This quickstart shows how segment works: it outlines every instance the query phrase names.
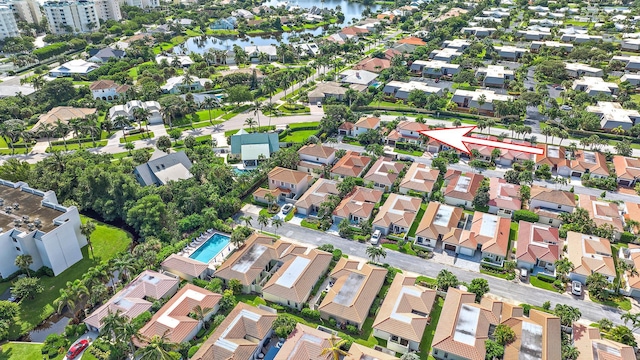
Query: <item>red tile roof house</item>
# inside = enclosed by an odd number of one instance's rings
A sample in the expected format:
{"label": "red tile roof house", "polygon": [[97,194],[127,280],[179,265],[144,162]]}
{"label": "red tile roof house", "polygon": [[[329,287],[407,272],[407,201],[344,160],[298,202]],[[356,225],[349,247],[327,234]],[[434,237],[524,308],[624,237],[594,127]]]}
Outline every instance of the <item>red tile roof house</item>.
{"label": "red tile roof house", "polygon": [[332,178],[337,177],[341,178],[350,177],[361,177],[364,172],[372,161],[372,158],[367,156],[361,155],[359,153],[351,151],[347,151],[345,155],[335,164],[331,170],[330,174]]}
{"label": "red tile roof house", "polygon": [[[638,221],[639,218],[640,220],[640,204],[628,202],[629,201],[625,201],[625,208],[624,219],[626,226],[627,224],[628,226],[627,221],[631,219]],[[633,229],[628,229],[635,234],[639,234],[640,232],[640,225],[633,227]]]}
{"label": "red tile roof house", "polygon": [[374,117],[363,117],[358,120],[355,124],[355,128],[353,130],[353,135],[351,136],[357,137],[357,136],[366,132],[369,130],[376,130],[380,128],[380,118]]}
{"label": "red tile roof house", "polygon": [[383,58],[377,58],[366,58],[362,60],[352,68],[358,70],[365,70],[376,73],[380,73],[381,71],[386,69],[390,67],[391,63],[389,59]]}
{"label": "red tile roof house", "polygon": [[580,360],[636,360],[636,355],[634,347],[610,340],[601,338],[600,329],[593,327],[589,327],[582,324],[575,323],[573,326],[573,331],[574,345],[580,353]]}
{"label": "red tile roof house", "polygon": [[579,194],[579,206],[586,210],[597,226],[599,226],[607,224],[612,226],[614,230],[614,239],[619,240],[622,232],[624,232],[624,227],[621,213],[617,204],[598,199],[594,196],[591,195]]}
{"label": "red tile roof house", "polygon": [[321,178],[316,181],[299,199],[295,204],[296,212],[303,215],[312,216],[316,216],[321,204],[329,199],[330,195],[338,196],[340,192],[337,187],[338,181]]}
{"label": "red tile roof house", "polygon": [[426,195],[430,194],[432,192],[439,175],[439,170],[435,169],[431,169],[428,165],[420,163],[414,162],[409,168],[399,185],[399,192],[406,195],[411,191]]}
{"label": "red tile roof house", "polygon": [[555,276],[555,262],[561,258],[563,250],[564,242],[559,239],[558,229],[547,225],[536,223],[531,223],[524,221],[520,221],[519,224],[516,258],[518,268],[526,268],[535,273],[543,273],[551,276]]}
{"label": "red tile roof house", "polygon": [[391,193],[384,204],[380,208],[378,213],[372,223],[373,230],[380,230],[383,235],[394,234],[404,234],[405,237],[412,225],[420,208],[422,200],[419,198]]}
{"label": "red tile roof house", "polygon": [[503,261],[507,258],[509,247],[510,219],[497,216],[476,211],[473,216],[466,219],[467,223],[471,220],[471,225],[469,230],[456,229],[443,237],[443,245],[447,248],[455,247],[455,253],[468,256],[475,256],[477,250],[481,250],[482,261],[492,265],[503,266]]}
{"label": "red tile roof house", "polygon": [[394,146],[399,142],[404,143],[409,143],[418,145],[422,145],[424,140],[421,135],[420,131],[425,131],[430,128],[425,124],[418,123],[413,121],[401,121],[385,138],[386,144]]}
{"label": "red tile roof house", "polygon": [[616,155],[613,158],[613,163],[618,184],[621,186],[631,187],[635,186],[636,181],[640,178],[640,159]]}
{"label": "red tile roof house", "polygon": [[512,218],[514,212],[521,209],[522,205],[520,198],[520,185],[511,184],[506,182],[503,178],[490,178],[490,186],[489,193],[490,199],[488,203],[490,214],[496,214],[503,217]]}
{"label": "red tile roof house", "polygon": [[[533,154],[512,150],[500,149],[500,156],[495,160],[497,164],[508,167],[512,166],[514,162],[522,162],[526,160],[533,160],[534,158]],[[479,151],[483,160],[490,161],[491,159],[492,152],[495,148],[493,147],[473,144],[469,144],[468,147],[470,151],[475,149]],[[526,141],[510,139],[505,139],[501,142],[512,144],[531,146],[531,143]],[[490,140],[494,141],[499,140],[496,136],[489,136],[482,134],[471,134],[472,137]],[[467,157],[467,155],[462,152],[461,156]]]}
{"label": "red tile roof house", "polygon": [[576,202],[575,195],[569,191],[553,190],[535,185],[531,187],[531,197],[529,207],[529,209],[539,215],[539,220],[538,222],[551,225],[558,228],[562,223],[560,216],[563,213],[572,213],[576,206]]}
{"label": "red tile roof house", "polygon": [[[623,261],[629,265],[633,266],[637,269],[640,268],[640,245],[630,243],[627,247],[620,247],[618,254],[618,258]],[[640,276],[631,275],[626,271],[623,276],[625,285],[625,288],[620,290],[624,293],[623,294],[636,298],[640,297]]]}
{"label": "red tile roof house", "polygon": [[569,274],[569,278],[573,281],[578,281],[585,285],[588,276],[594,273],[599,273],[606,277],[609,283],[613,283],[616,276],[615,262],[612,256],[611,245],[609,240],[595,236],[587,235],[568,230],[566,239],[567,249],[567,257],[575,267]]}
{"label": "red tile roof house", "polygon": [[253,194],[254,200],[263,203],[269,203],[266,197],[267,192],[277,197],[277,200],[280,200],[292,202],[300,197],[308,188],[312,176],[306,173],[300,171],[292,170],[280,167],[276,167],[268,173],[268,183],[269,189],[259,188]]}
{"label": "red tile roof house", "polygon": [[385,191],[386,192],[390,190],[401,172],[405,169],[405,164],[403,163],[391,161],[381,156],[371,167],[370,169],[363,178],[365,185],[372,184],[374,188]]}
{"label": "red tile roof house", "polygon": [[610,176],[608,165],[606,161],[606,157],[600,152],[577,150],[572,156],[570,161],[566,164],[558,167],[558,174],[562,176],[580,177],[584,174],[588,174],[592,177],[606,178]]}
{"label": "red tile roof house", "polygon": [[286,340],[273,360],[301,360],[305,359],[322,360],[332,360],[334,356],[330,353],[323,353],[324,349],[332,347],[331,339],[333,335],[331,333],[314,328],[298,323],[294,329]]}
{"label": "red tile roof house", "polygon": [[[147,346],[146,339],[150,339],[155,336],[164,337],[171,343],[179,343],[191,341],[203,326],[204,322],[209,321],[212,316],[217,313],[219,308],[218,304],[222,296],[218,294],[191,284],[187,284],[170,299],[152,318],[148,323],[141,328],[139,332],[142,336],[142,340],[134,336],[134,344],[138,347],[142,348]],[[200,306],[204,311],[204,317],[203,321],[189,317],[190,313],[194,312],[196,306]]]}
{"label": "red tile roof house", "polygon": [[[429,249],[434,249],[439,241],[448,236],[453,232],[461,230],[457,228],[459,223],[464,219],[463,214],[463,209],[459,207],[455,207],[437,202],[430,202],[416,230],[414,244]],[[456,250],[454,245],[447,245],[444,250]]]}
{"label": "red tile roof house", "polygon": [[416,277],[397,273],[395,277],[373,323],[373,336],[387,340],[387,349],[405,354],[411,351],[420,352],[419,346],[425,330],[430,321],[430,315],[437,295],[435,290],[416,285]]}
{"label": "red tile roof house", "polygon": [[354,190],[343,199],[334,210],[332,217],[334,224],[338,224],[344,219],[349,220],[352,225],[358,225],[359,223],[369,221],[376,205],[381,201],[383,194],[381,190],[372,189],[356,186]]}
{"label": "red tile roof house", "polygon": [[484,178],[482,175],[471,173],[464,174],[458,170],[448,170],[444,177],[444,190],[443,192],[445,203],[454,206],[460,206],[471,209],[473,200]]}

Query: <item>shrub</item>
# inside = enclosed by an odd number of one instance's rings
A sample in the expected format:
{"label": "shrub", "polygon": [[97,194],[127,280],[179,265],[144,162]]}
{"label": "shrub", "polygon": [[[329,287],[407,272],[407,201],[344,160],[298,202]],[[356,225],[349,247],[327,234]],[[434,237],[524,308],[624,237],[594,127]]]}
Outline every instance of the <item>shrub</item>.
{"label": "shrub", "polygon": [[303,308],[305,309],[302,309],[301,313],[303,317],[313,320],[319,320],[320,318],[320,312],[316,310],[312,310],[308,308]]}
{"label": "shrub", "polygon": [[70,345],[70,341],[62,335],[53,333],[47,336],[43,345],[41,352],[44,355],[48,355],[49,358],[53,358],[57,357],[60,352],[60,349],[67,349]]}
{"label": "shrub", "polygon": [[548,275],[542,274],[538,274],[537,276],[539,280],[549,283],[552,283],[556,281],[556,278],[552,277]]}
{"label": "shrub", "polygon": [[46,276],[50,277],[54,277],[55,276],[53,271],[51,268],[44,266],[37,270],[35,276],[38,277]]}
{"label": "shrub", "polygon": [[319,245],[317,249],[323,251],[329,252],[333,252],[334,248],[334,246],[330,244],[324,244],[320,246]]}
{"label": "shrub", "polygon": [[551,304],[550,301],[545,301],[542,306],[543,309],[545,310],[549,310],[551,308]]}
{"label": "shrub", "polygon": [[566,287],[565,283],[561,280],[557,279],[559,280],[555,280],[553,283],[554,288],[555,288],[560,291],[564,291],[566,288]]}
{"label": "shrub", "polygon": [[335,261],[337,261],[341,258],[343,253],[342,252],[340,249],[336,249],[332,251],[332,255],[333,255],[332,259]]}
{"label": "shrub", "polygon": [[195,345],[197,346],[192,346],[188,351],[188,358],[192,358],[199,349],[200,347],[200,345]]}
{"label": "shrub", "polygon": [[632,242],[636,239],[635,235],[627,231],[626,231],[621,234],[619,242],[627,244]]}
{"label": "shrub", "polygon": [[531,309],[531,305],[527,304],[522,304],[521,307],[522,305],[524,315],[529,316],[529,313]]}
{"label": "shrub", "polygon": [[359,331],[357,327],[353,325],[347,325],[346,328],[347,332],[351,334],[358,334],[359,332]]}
{"label": "shrub", "polygon": [[330,326],[335,328],[337,324],[337,321],[335,319],[331,318],[330,317],[329,322]]}
{"label": "shrub", "polygon": [[514,221],[518,223],[521,219],[522,220],[533,223],[537,222],[539,220],[539,216],[536,214],[528,210],[518,210],[514,212]]}
{"label": "shrub", "polygon": [[132,325],[133,325],[138,329],[142,328],[145,324],[151,320],[152,316],[150,312],[148,311],[147,311],[142,313],[136,317],[132,320]]}

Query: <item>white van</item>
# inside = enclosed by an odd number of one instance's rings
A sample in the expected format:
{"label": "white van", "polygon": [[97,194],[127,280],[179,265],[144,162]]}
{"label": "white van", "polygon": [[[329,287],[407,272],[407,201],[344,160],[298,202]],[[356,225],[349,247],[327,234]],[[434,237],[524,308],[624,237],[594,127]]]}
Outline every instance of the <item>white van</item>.
{"label": "white van", "polygon": [[374,245],[377,245],[380,239],[381,235],[381,231],[379,230],[375,230],[372,236],[371,235],[370,243]]}

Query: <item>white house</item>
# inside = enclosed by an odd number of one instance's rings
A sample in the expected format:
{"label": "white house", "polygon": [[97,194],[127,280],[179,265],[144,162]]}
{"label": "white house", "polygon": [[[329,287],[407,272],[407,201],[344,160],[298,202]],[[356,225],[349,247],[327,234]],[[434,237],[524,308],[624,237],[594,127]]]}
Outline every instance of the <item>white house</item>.
{"label": "white house", "polygon": [[[498,101],[506,101],[513,100],[513,96],[508,95],[498,94],[493,91],[484,89],[477,89],[473,91],[457,89],[452,98],[452,102],[456,103],[461,108],[475,108],[489,112],[494,112],[493,102]],[[478,102],[484,95],[484,104],[480,105]]]}
{"label": "white house", "polygon": [[566,52],[571,52],[573,49],[573,44],[567,43],[563,43],[555,41],[532,41],[530,46],[530,50],[534,52],[538,52],[541,48],[545,47],[554,48],[560,48],[564,50]]}
{"label": "white house", "polygon": [[440,60],[432,60],[428,61],[418,60],[412,63],[410,70],[414,73],[430,77],[451,76],[457,74],[460,70],[460,65],[456,64],[452,64],[448,62]]}
{"label": "white house", "polygon": [[207,83],[211,83],[210,79],[203,79],[196,77],[192,77],[189,85],[184,82],[184,76],[178,76],[167,79],[167,83],[161,86],[161,90],[166,93],[174,94],[178,94],[184,92],[200,91],[204,89]]}
{"label": "white house", "polygon": [[618,86],[616,83],[603,81],[603,79],[598,77],[585,76],[580,79],[575,80],[572,86],[572,90],[585,92],[591,96],[596,96],[597,94],[614,95],[618,92]]}
{"label": "white house", "polygon": [[20,255],[31,255],[33,262],[29,267],[33,272],[45,266],[53,270],[54,275],[58,275],[83,258],[81,248],[87,244],[86,237],[79,232],[81,223],[78,210],[75,206],[65,207],[59,204],[54,191],[43,191],[31,188],[24,182],[15,183],[0,179],[0,205],[3,209],[0,215],[0,278],[6,278],[20,269],[15,264],[16,257]]}
{"label": "white house", "polygon": [[461,31],[464,34],[469,35],[473,35],[479,38],[481,38],[489,36],[493,34],[493,33],[498,30],[496,28],[492,28],[476,26],[474,27],[463,27]]}
{"label": "white house", "polygon": [[632,71],[640,71],[640,56],[613,56],[612,60],[615,60],[620,61],[626,64],[625,70]]}
{"label": "white house", "polygon": [[114,100],[124,95],[130,87],[129,85],[117,85],[114,81],[110,80],[99,80],[94,82],[90,85],[90,89],[92,93],[93,99],[101,99],[107,101]]}
{"label": "white house", "polygon": [[379,129],[380,125],[380,118],[374,117],[361,117],[354,125],[353,136],[357,137],[358,135],[366,133],[369,130],[375,130]]}
{"label": "white house", "polygon": [[478,68],[475,75],[479,78],[482,78],[483,86],[492,87],[504,87],[507,83],[509,81],[515,80],[515,74],[513,70],[507,70],[504,66],[494,65],[489,65],[486,67]]}
{"label": "white house", "polygon": [[109,118],[113,121],[116,117],[120,116],[124,116],[131,120],[134,120],[134,116],[135,110],[139,108],[147,110],[149,114],[148,120],[149,124],[161,124],[163,120],[162,117],[162,112],[161,105],[156,101],[148,101],[132,100],[122,105],[115,105],[109,109]]}
{"label": "white house", "polygon": [[596,106],[587,106],[586,111],[597,114],[601,119],[600,125],[602,129],[609,130],[620,127],[624,130],[628,130],[640,120],[640,113],[636,110],[624,109],[621,104],[612,102],[598,101]]}
{"label": "white house", "polygon": [[569,76],[575,78],[584,76],[597,77],[602,77],[604,73],[602,69],[590,66],[585,64],[579,63],[565,63],[565,67]]}
{"label": "white house", "polygon": [[428,95],[433,94],[440,96],[442,95],[442,88],[428,85],[424,83],[415,81],[404,82],[393,80],[386,84],[383,90],[384,95],[398,99],[404,100],[408,100],[409,94],[414,90],[418,90]]}
{"label": "white house", "polygon": [[526,53],[530,51],[526,49],[514,46],[504,45],[506,46],[494,46],[494,49],[498,52],[498,56],[504,59],[515,61],[522,57]]}
{"label": "white house", "polygon": [[84,60],[76,59],[67,62],[49,71],[49,76],[54,77],[67,77],[77,75],[83,76],[96,69],[100,67],[96,63],[88,62]]}

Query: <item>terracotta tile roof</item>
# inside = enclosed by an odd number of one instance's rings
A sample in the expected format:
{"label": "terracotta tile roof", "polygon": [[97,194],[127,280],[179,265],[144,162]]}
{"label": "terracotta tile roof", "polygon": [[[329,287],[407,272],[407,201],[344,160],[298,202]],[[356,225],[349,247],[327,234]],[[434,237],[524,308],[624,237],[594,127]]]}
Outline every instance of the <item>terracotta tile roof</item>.
{"label": "terracotta tile roof", "polygon": [[552,360],[557,360],[561,359],[561,328],[560,319],[553,315],[533,309],[530,312],[529,317],[522,317],[522,308],[516,307],[518,315],[509,317],[503,313],[503,318],[508,317],[501,322],[510,327],[514,332],[516,336],[514,341],[505,347],[504,359],[520,359],[523,354],[527,354],[529,359]]}
{"label": "terracotta tile roof", "polygon": [[334,148],[326,146],[315,144],[309,144],[311,145],[306,145],[299,149],[298,153],[302,155],[306,155],[320,158],[324,159],[328,159],[332,155],[334,154],[336,150]]}
{"label": "terracotta tile roof", "polygon": [[616,276],[614,261],[611,255],[611,246],[609,240],[597,237],[569,231],[566,238],[567,246],[567,257],[574,266],[573,272],[577,274],[588,276],[595,272],[597,272],[609,277]]}
{"label": "terracotta tile roof", "polygon": [[280,167],[275,167],[268,173],[268,177],[269,181],[274,180],[279,181],[290,184],[298,184],[302,181],[311,177],[311,176],[304,172],[284,168]]}
{"label": "terracotta tile roof", "polygon": [[559,239],[558,229],[550,226],[538,223],[534,224],[524,221],[519,221],[518,242],[516,257],[517,260],[535,264],[539,260],[554,263],[559,260],[562,253],[564,242]]}
{"label": "terracotta tile roof", "polygon": [[99,80],[92,83],[89,88],[93,91],[96,90],[101,90],[113,88],[119,87],[118,86],[114,81],[110,80]]}
{"label": "terracotta tile roof", "polygon": [[421,340],[426,327],[429,323],[429,315],[432,309],[436,296],[436,291],[434,290],[415,285],[416,277],[408,276],[398,273],[395,277],[389,289],[388,294],[381,306],[372,326],[373,328],[419,343]]}
{"label": "terracotta tile roof", "polygon": [[259,342],[263,340],[269,333],[273,323],[277,317],[277,312],[251,306],[241,302],[230,312],[225,319],[204,343],[190,360],[240,360],[249,359],[257,349]]}
{"label": "terracotta tile roof", "polygon": [[307,301],[312,289],[316,282],[328,268],[332,258],[332,254],[315,249],[306,254],[294,255],[288,256],[288,258],[264,286],[262,292],[274,295],[280,298],[292,301],[296,303],[303,303]]}
{"label": "terracotta tile roof", "polygon": [[484,342],[488,339],[490,325],[498,325],[502,302],[485,302],[481,305],[474,303],[476,295],[453,288],[449,288],[442,310],[442,314],[448,314],[448,316],[441,316],[433,338],[432,346],[434,350],[443,351],[464,359],[475,360],[484,360],[486,351]]}
{"label": "terracotta tile roof", "polygon": [[462,174],[462,172],[458,170],[448,170],[444,177],[446,186],[443,192],[444,196],[467,201],[473,201],[475,195],[484,179],[484,176],[472,173]]}
{"label": "terracotta tile roof", "polygon": [[430,239],[437,239],[440,234],[444,235],[449,233],[453,229],[457,227],[458,223],[463,217],[463,212],[462,208],[443,204],[436,202],[430,202],[416,230],[416,236],[419,236]]}
{"label": "terracotta tile roof", "polygon": [[160,264],[167,271],[175,270],[175,271],[194,277],[198,277],[204,273],[208,269],[208,264],[203,263],[185,256],[181,256],[176,254],[172,254]]}
{"label": "terracotta tile roof", "polygon": [[[630,219],[632,219],[636,220],[640,219],[640,204],[628,202],[625,202],[625,206],[626,210],[624,216],[625,222]],[[638,234],[640,231],[640,226],[636,226],[633,230],[634,233]]]}
{"label": "terracotta tile roof", "polygon": [[342,200],[334,210],[333,215],[348,219],[350,215],[356,216],[360,218],[369,218],[376,204],[380,202],[382,198],[383,192],[379,190],[366,188],[358,186],[356,186],[354,190]]}
{"label": "terracotta tile roof", "polygon": [[578,150],[573,154],[573,158],[570,162],[570,167],[573,171],[577,171],[584,172],[588,169],[590,174],[596,174],[604,176],[608,176],[610,175],[605,155],[599,152],[586,151],[582,150]]}
{"label": "terracotta tile roof", "polygon": [[401,130],[413,131],[416,132],[428,130],[430,128],[425,124],[420,123],[413,121],[400,121],[396,127],[396,129]]}
{"label": "terracotta tile roof", "polygon": [[354,35],[367,34],[370,32],[367,29],[353,26],[351,27],[346,27],[341,30],[342,33],[349,35]]}
{"label": "terracotta tile roof", "polygon": [[350,122],[345,122],[341,124],[338,129],[343,130],[351,130],[355,128],[355,124]]}
{"label": "terracotta tile roof", "polygon": [[414,162],[407,171],[405,176],[402,180],[399,185],[400,188],[405,188],[420,192],[431,193],[439,175],[439,170],[431,168],[425,164]]}
{"label": "terracotta tile roof", "polygon": [[370,157],[361,155],[359,153],[348,151],[334,166],[331,170],[331,174],[336,174],[344,176],[359,177],[372,160]]}
{"label": "terracotta tile roof", "polygon": [[621,218],[620,212],[617,204],[610,202],[598,200],[595,196],[582,194],[579,194],[579,201],[580,207],[584,208],[589,214],[596,224],[598,226],[606,224],[612,225],[615,230],[619,232],[624,232],[624,227]]}
{"label": "terracotta tile roof", "polygon": [[399,174],[405,167],[403,163],[391,161],[383,157],[381,157],[374,163],[366,174],[363,178],[366,184],[368,182],[373,182],[379,184],[389,187],[393,185]]}
{"label": "terracotta tile roof", "polygon": [[410,228],[419,210],[421,203],[421,199],[419,198],[391,193],[382,207],[380,207],[379,211],[373,222],[372,226],[377,226],[387,228],[393,224],[406,228]]}
{"label": "terracotta tile roof", "polygon": [[531,200],[536,200],[553,203],[553,204],[562,205],[573,207],[577,206],[576,205],[576,200],[574,194],[568,191],[556,190],[549,189],[541,186],[533,185],[531,188]]}
{"label": "terracotta tile roof", "polygon": [[[629,243],[627,249],[622,248],[618,256],[622,260],[632,265],[637,269],[640,268],[640,245]],[[627,290],[636,289],[640,290],[640,276],[631,276],[628,272],[624,274],[624,279],[626,282]]]}
{"label": "terracotta tile roof", "polygon": [[328,317],[333,317],[351,322],[357,324],[362,324],[367,317],[370,308],[384,282],[387,271],[386,269],[366,263],[360,263],[360,261],[341,258],[336,265],[330,275],[335,281],[334,285],[330,288],[318,309],[321,313]]}
{"label": "terracotta tile roof", "polygon": [[102,319],[110,313],[115,313],[120,311],[122,315],[132,319],[144,312],[151,309],[152,303],[145,299],[160,299],[171,295],[176,291],[179,281],[179,279],[150,270],[146,270],[133,280],[104,304],[87,317],[84,321],[87,324],[99,329],[102,329]]}
{"label": "terracotta tile roof", "polygon": [[380,123],[380,118],[374,117],[361,117],[355,124],[356,127],[360,127],[366,129],[376,129],[379,127]]}
{"label": "terracotta tile roof", "polygon": [[634,180],[640,177],[640,159],[615,155],[612,161],[614,166],[615,172],[617,177],[623,179]]}
{"label": "terracotta tile roof", "polygon": [[284,191],[283,190],[278,188],[273,189],[261,188],[257,188],[252,195],[257,198],[259,198],[264,199],[268,193],[274,196],[274,198],[278,198]]}
{"label": "terracotta tile roof", "polygon": [[398,358],[392,355],[387,354],[365,346],[355,343],[354,342],[349,350],[349,354],[343,359],[346,360],[398,360]]}
{"label": "terracotta tile roof", "polygon": [[385,50],[384,54],[386,59],[391,60],[393,57],[398,56],[402,56],[402,52],[399,51],[395,49],[390,48],[390,49]]}
{"label": "terracotta tile roof", "polygon": [[476,249],[481,244],[481,251],[506,257],[508,251],[510,227],[510,219],[476,211],[473,216],[472,223],[469,230],[463,230],[460,236],[458,245],[468,248]]}
{"label": "terracotta tile roof", "polygon": [[599,329],[576,323],[574,323],[573,328],[574,345],[580,353],[580,360],[636,360],[634,348],[611,340],[601,339]]}
{"label": "terracotta tile roof", "polygon": [[[175,343],[179,343],[191,340],[200,326],[199,320],[189,317],[189,315],[198,305],[208,314],[217,312],[219,302],[222,297],[221,295],[199,287],[192,284],[187,284],[174,295],[152,318],[147,324],[140,329],[140,334],[149,339],[155,336],[166,336],[169,341]],[[137,340],[137,346],[145,347],[145,344]]]}
{"label": "terracotta tile roof", "polygon": [[419,46],[424,46],[428,44],[420,38],[411,36],[412,37],[409,37],[399,40],[398,43],[414,45]]}
{"label": "terracotta tile roof", "polygon": [[490,206],[494,206],[500,209],[508,209],[513,211],[520,210],[522,206],[520,198],[520,185],[511,184],[506,182],[503,178],[490,178],[490,186],[489,193],[490,199],[488,205]]}
{"label": "terracotta tile roof", "polygon": [[353,67],[353,69],[358,70],[365,70],[373,72],[378,73],[385,69],[390,68],[391,64],[390,60],[385,58],[365,58]]}
{"label": "terracotta tile roof", "polygon": [[296,201],[295,206],[301,208],[308,209],[314,206],[319,207],[321,203],[329,199],[329,195],[339,195],[339,191],[337,187],[338,182],[333,180],[325,179],[319,179]]}
{"label": "terracotta tile roof", "polygon": [[536,155],[535,158],[536,165],[548,164],[551,168],[569,165],[569,160],[567,160],[567,156],[563,147],[552,145],[542,144],[538,144],[536,147],[544,149],[544,153],[540,155]]}
{"label": "terracotta tile roof", "polygon": [[324,349],[332,346],[330,340],[332,334],[319,330],[315,329],[305,325],[298,323],[285,342],[278,353],[273,360],[329,360],[333,359],[333,355],[329,353],[321,355]]}

